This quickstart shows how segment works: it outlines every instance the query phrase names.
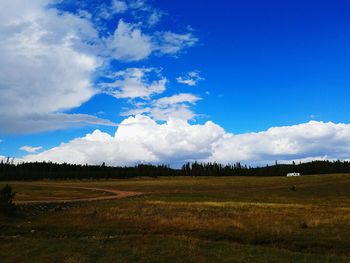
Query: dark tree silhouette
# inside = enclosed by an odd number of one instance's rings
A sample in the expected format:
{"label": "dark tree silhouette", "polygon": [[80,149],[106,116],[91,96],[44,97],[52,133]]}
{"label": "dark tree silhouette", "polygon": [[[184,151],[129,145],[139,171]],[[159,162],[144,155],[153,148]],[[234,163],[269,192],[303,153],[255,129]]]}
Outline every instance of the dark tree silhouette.
{"label": "dark tree silhouette", "polygon": [[48,162],[36,162],[15,164],[9,160],[0,162],[0,180],[4,181],[15,180],[19,180],[64,179],[120,179],[136,177],[184,176],[286,176],[287,173],[293,172],[297,172],[303,175],[318,174],[343,173],[350,173],[350,162],[346,161],[316,161],[305,163],[279,164],[271,166],[267,165],[263,167],[248,167],[238,162],[233,164],[225,165],[217,163],[185,163],[181,169],[173,169],[166,165],[152,165],[142,164],[132,167],[114,167],[108,166],[104,163],[101,165],[77,165],[64,163],[60,164]]}
{"label": "dark tree silhouette", "polygon": [[15,196],[15,192],[13,192],[12,187],[8,185],[7,185],[2,189],[0,191],[0,212],[7,215],[11,215],[14,214],[15,210],[15,204],[14,206],[13,200]]}

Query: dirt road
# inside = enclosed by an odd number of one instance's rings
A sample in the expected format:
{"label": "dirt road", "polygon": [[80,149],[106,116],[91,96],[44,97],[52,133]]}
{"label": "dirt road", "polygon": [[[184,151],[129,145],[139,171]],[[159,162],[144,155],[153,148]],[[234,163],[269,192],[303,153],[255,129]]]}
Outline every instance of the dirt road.
{"label": "dirt road", "polygon": [[70,199],[62,199],[40,200],[31,200],[19,201],[15,201],[15,204],[21,205],[32,204],[42,204],[65,203],[86,202],[93,201],[110,200],[114,199],[118,199],[128,197],[141,195],[142,193],[141,192],[123,191],[109,189],[95,188],[87,187],[69,186],[63,185],[40,184],[34,186],[47,187],[58,187],[63,188],[78,189],[94,191],[98,191],[108,193],[112,194],[111,195],[95,197],[88,198]]}

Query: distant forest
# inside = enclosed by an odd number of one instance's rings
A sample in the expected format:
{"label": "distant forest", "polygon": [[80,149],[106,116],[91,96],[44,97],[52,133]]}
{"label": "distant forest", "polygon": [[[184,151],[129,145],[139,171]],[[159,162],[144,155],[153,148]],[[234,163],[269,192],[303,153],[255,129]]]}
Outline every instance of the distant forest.
{"label": "distant forest", "polygon": [[338,173],[350,173],[350,162],[346,161],[314,161],[306,163],[293,164],[283,164],[267,165],[263,167],[248,167],[239,163],[232,165],[224,165],[217,163],[187,163],[183,165],[181,169],[173,169],[166,165],[148,165],[142,164],[132,167],[111,167],[104,164],[100,165],[90,165],[60,164],[48,162],[39,162],[15,164],[9,160],[0,162],[0,180],[30,180],[53,179],[121,179],[136,177],[150,177],[173,176],[286,176],[287,173],[293,172],[297,172],[303,175]]}

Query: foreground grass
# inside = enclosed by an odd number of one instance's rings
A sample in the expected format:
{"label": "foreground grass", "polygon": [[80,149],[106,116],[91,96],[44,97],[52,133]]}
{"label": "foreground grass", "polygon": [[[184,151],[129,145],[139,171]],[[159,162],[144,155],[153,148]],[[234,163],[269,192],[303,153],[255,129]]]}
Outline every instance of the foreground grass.
{"label": "foreground grass", "polygon": [[[21,253],[12,256],[10,260],[2,262],[262,262],[266,263],[275,262],[348,262],[345,257],[343,259],[333,256],[323,256],[310,254],[294,253],[287,250],[258,246],[254,246],[242,245],[225,241],[218,241],[214,242],[210,241],[197,239],[184,236],[149,236],[130,235],[111,239],[106,238],[82,240],[78,240],[74,238],[59,239],[51,238],[50,239],[40,238],[36,239],[35,247],[30,243],[33,239],[23,239],[15,245],[21,249]],[[8,243],[0,253],[5,254],[11,253],[11,245]]]}
{"label": "foreground grass", "polygon": [[[350,262],[350,175],[328,175],[296,178],[171,178],[73,182],[58,182],[61,184],[97,187],[145,192],[143,196],[111,201],[88,203],[62,211],[48,211],[36,216],[13,219],[1,218],[0,262]],[[27,187],[34,187],[29,182]]]}

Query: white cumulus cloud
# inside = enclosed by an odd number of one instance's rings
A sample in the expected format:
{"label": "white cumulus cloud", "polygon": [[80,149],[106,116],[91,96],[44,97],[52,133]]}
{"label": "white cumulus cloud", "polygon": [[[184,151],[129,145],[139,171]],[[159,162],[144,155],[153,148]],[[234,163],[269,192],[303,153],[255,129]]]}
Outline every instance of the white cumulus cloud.
{"label": "white cumulus cloud", "polygon": [[157,106],[165,106],[180,103],[188,103],[195,104],[198,100],[202,99],[201,98],[195,95],[188,93],[181,93],[168,97],[163,97],[157,100],[156,100],[154,104]]}
{"label": "white cumulus cloud", "polygon": [[171,119],[161,125],[149,117],[140,115],[129,117],[122,122],[114,136],[102,132],[98,130],[92,133],[38,154],[25,156],[25,160],[32,161],[36,160],[47,161],[99,164],[105,162],[110,165],[131,165],[142,162],[153,163],[168,163],[175,167],[187,161],[214,161],[228,163],[239,161],[251,164],[261,164],[270,163],[275,160],[284,160],[288,161],[295,160],[324,159],[350,159],[350,124],[340,124],[311,121],[307,123],[297,125],[271,128],[265,131],[255,133],[235,134],[226,132],[223,128],[210,121],[200,125],[194,125],[179,119]]}
{"label": "white cumulus cloud", "polygon": [[189,72],[184,76],[177,77],[176,79],[178,83],[185,84],[189,86],[196,86],[199,80],[200,81],[205,79],[200,76],[198,71],[192,71],[190,72]]}
{"label": "white cumulus cloud", "polygon": [[111,55],[117,60],[129,62],[134,61],[139,61],[147,58],[154,53],[160,55],[176,55],[185,49],[194,46],[198,40],[192,33],[188,33],[180,34],[168,31],[164,32],[144,33],[139,24],[125,22],[124,20],[120,19],[113,36],[108,40],[108,47],[111,51]]}
{"label": "white cumulus cloud", "polygon": [[127,11],[128,7],[125,1],[121,0],[112,0],[112,5],[111,7],[114,13],[122,13],[126,11]]}
{"label": "white cumulus cloud", "polygon": [[[117,98],[136,98],[149,99],[152,95],[161,93],[165,91],[166,87],[167,79],[161,76],[157,70],[153,68],[129,68],[124,70],[113,73],[110,77],[115,80],[110,83],[104,83],[103,86],[106,91],[110,94]],[[155,80],[150,80],[150,74],[156,75],[157,79]]]}
{"label": "white cumulus cloud", "polygon": [[196,116],[196,115],[193,111],[188,105],[184,104],[175,104],[165,107],[153,107],[149,112],[149,116],[156,120],[163,121],[167,121],[173,119],[179,119],[185,121],[194,120]]}
{"label": "white cumulus cloud", "polygon": [[138,61],[147,58],[152,52],[153,47],[152,44],[152,38],[148,35],[144,34],[140,28],[133,24],[124,22],[123,20],[120,20],[116,29],[113,37],[109,43],[109,47],[112,51],[112,56],[116,59],[126,61]]}
{"label": "white cumulus cloud", "polygon": [[196,104],[197,101],[201,99],[201,98],[195,95],[188,93],[182,93],[174,95],[167,97],[163,97],[159,99],[135,105],[136,108],[122,112],[121,115],[124,116],[143,114],[151,117],[155,120],[166,121],[172,119],[179,119],[187,121],[192,120],[197,116],[193,111],[190,106]]}
{"label": "white cumulus cloud", "polygon": [[[14,122],[19,131],[24,131],[23,127],[29,127],[28,119],[32,125],[36,126],[33,116],[52,116],[57,112],[79,106],[96,94],[97,90],[93,88],[91,76],[102,63],[91,51],[92,44],[86,44],[86,39],[93,43],[97,38],[97,32],[87,19],[67,13],[61,12],[47,6],[53,1],[43,0],[22,1],[18,0],[1,0],[0,5],[0,108],[0,131],[15,129],[9,126]],[[63,126],[69,126],[69,122],[66,122]],[[40,130],[39,125],[35,128]]]}
{"label": "white cumulus cloud", "polygon": [[161,163],[165,162],[180,163],[188,159],[192,160],[206,158],[212,151],[212,145],[217,139],[221,137],[224,131],[218,126],[209,121],[203,125],[190,125],[185,121],[173,119],[164,124],[158,124],[150,118],[142,115],[128,118],[121,123],[115,135],[111,136],[98,130],[82,138],[78,138],[39,154],[26,156],[24,160],[42,160],[60,162],[87,163],[98,164],[105,162],[110,165],[130,165],[143,162]]}
{"label": "white cumulus cloud", "polygon": [[262,132],[235,135],[231,134],[226,134],[223,140],[218,143],[210,159],[225,162],[230,162],[231,160],[246,161],[254,163],[266,163],[275,160],[333,159],[350,159],[350,124],[337,124],[330,122],[325,123],[323,122],[311,121],[307,123],[297,125],[280,127],[274,127]]}
{"label": "white cumulus cloud", "polygon": [[31,153],[35,153],[43,148],[40,146],[35,147],[31,146],[23,146],[19,148],[21,149],[19,150],[27,151],[25,152]]}
{"label": "white cumulus cloud", "polygon": [[198,38],[196,37],[191,33],[180,34],[168,31],[166,32],[159,32],[155,34],[156,40],[154,49],[160,54],[166,54],[175,55],[182,51],[183,49],[194,46],[198,41]]}
{"label": "white cumulus cloud", "polygon": [[[191,33],[179,34],[168,32],[150,32],[144,33],[140,23],[127,23],[120,19],[113,35],[101,36],[102,27],[95,24],[94,15],[85,10],[81,10],[75,14],[59,10],[54,5],[58,2],[54,0],[1,0],[0,8],[0,132],[37,132],[89,124],[114,125],[112,122],[83,114],[65,114],[66,111],[80,106],[91,99],[95,95],[105,91],[105,87],[101,90],[101,86],[94,83],[98,76],[106,76],[105,70],[114,59],[122,61],[138,61],[146,58],[153,54],[174,54],[194,44],[197,40]],[[140,98],[147,99],[154,94],[160,94],[165,90],[166,78],[161,77],[155,80],[146,77],[152,69],[126,69],[117,72],[107,89],[109,93],[118,98]],[[113,0],[108,8],[110,12],[123,14],[129,10],[137,10],[155,23],[161,16],[161,12],[151,7],[144,1],[138,0],[132,1]],[[116,85],[111,94],[112,84]],[[136,12],[133,17],[137,16]]]}
{"label": "white cumulus cloud", "polygon": [[110,5],[104,4],[97,13],[97,18],[108,19],[113,19],[117,15],[128,13],[134,19],[145,25],[151,27],[157,24],[160,20],[164,13],[148,4],[147,1],[135,0],[112,0]]}

